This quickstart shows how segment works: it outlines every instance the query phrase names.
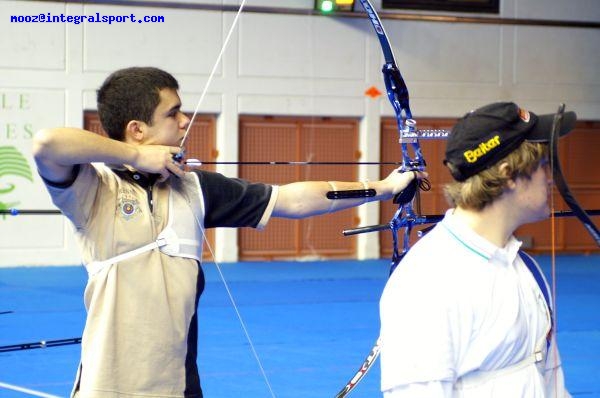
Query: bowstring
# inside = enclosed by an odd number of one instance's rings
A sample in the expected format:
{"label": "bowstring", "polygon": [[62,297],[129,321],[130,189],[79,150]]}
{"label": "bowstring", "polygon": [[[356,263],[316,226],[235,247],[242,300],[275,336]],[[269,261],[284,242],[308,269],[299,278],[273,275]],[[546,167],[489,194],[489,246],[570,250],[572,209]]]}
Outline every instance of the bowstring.
{"label": "bowstring", "polygon": [[239,8],[236,14],[222,46],[211,71],[198,101],[180,145],[180,149],[183,150],[187,137],[191,129],[193,123],[199,111],[201,105],[207,93],[209,87],[216,73],[216,70],[219,65],[221,61],[230,39],[245,5],[246,0],[242,0]]}
{"label": "bowstring", "polygon": [[210,254],[213,259],[215,266],[224,286],[226,292],[235,312],[247,341],[248,341],[250,349],[256,361],[262,376],[270,393],[271,397],[276,398],[276,396],[273,390],[267,375],[261,360],[251,338],[245,323],[237,305],[228,283],[225,278],[224,274],[220,265],[216,258],[213,248],[208,239],[203,226],[195,212],[193,212],[197,224],[201,232],[203,239]]}
{"label": "bowstring", "polygon": [[[552,297],[551,304],[552,302],[552,310],[553,315],[551,318],[551,323],[552,333],[556,336],[557,332],[556,327],[557,312],[556,303],[556,243],[557,239],[556,234],[555,199],[554,188],[555,188],[554,181],[552,178],[550,199],[551,219],[551,275],[552,283],[551,287]],[[555,137],[552,137],[550,147],[550,166],[551,170],[554,170],[554,141]],[[558,384],[557,375],[558,371],[556,367],[553,369],[554,375],[554,384],[555,398],[557,393]],[[556,349],[553,348],[551,353],[546,354],[549,355],[553,355],[554,362],[556,363],[558,354]],[[551,347],[557,347],[555,343]]]}
{"label": "bowstring", "polygon": [[[551,183],[550,205],[551,217],[551,273],[552,283],[551,288],[552,296],[551,303],[552,307],[551,328],[553,336],[550,337],[554,340],[557,336],[557,307],[556,294],[557,290],[556,269],[556,246],[557,242],[556,229],[556,220],[555,211],[556,209],[554,171],[556,166],[555,161],[558,155],[558,132],[561,121],[561,113],[564,109],[562,103],[554,117],[551,133],[549,146],[550,172],[552,176]],[[558,367],[554,365],[558,363],[558,347],[555,340],[552,345],[552,352],[546,354],[553,356],[553,364],[554,394],[556,398],[558,393]]]}
{"label": "bowstring", "polygon": [[[557,291],[556,250],[556,221],[555,200],[554,195],[556,184],[555,180],[556,168],[560,168],[559,151],[558,153],[559,132],[563,119],[565,104],[561,103],[558,108],[557,112],[555,113],[550,136],[550,147],[549,152],[552,177],[551,182],[552,192],[550,200],[551,206],[551,228],[552,240],[551,254],[552,300],[553,313],[552,322],[552,337],[553,339],[552,352],[546,355],[553,355],[553,366],[554,392],[557,398],[559,381],[557,376],[559,369],[557,337],[557,302],[556,295]],[[559,193],[562,194],[559,188]],[[566,203],[571,206],[568,202]]]}
{"label": "bowstring", "polygon": [[[220,278],[240,324],[253,356],[259,368],[261,374],[266,384],[272,398],[276,397],[263,365],[240,312],[236,302],[212,247],[206,235],[203,225],[198,218],[195,212],[193,212],[197,224],[201,232],[203,240],[212,258]],[[226,49],[246,3],[246,0],[242,0],[222,46],[198,101],[180,145],[181,153],[183,153],[184,145],[200,107],[205,97]]]}
{"label": "bowstring", "polygon": [[[316,116],[315,85],[315,62],[314,58],[315,50],[314,44],[315,40],[313,35],[309,35],[310,39],[310,43],[309,50],[311,55],[309,64],[310,66],[310,112],[311,116],[309,133],[309,138],[307,147],[306,170],[305,176],[310,175],[313,169],[312,165],[314,157],[314,149]],[[310,217],[305,221],[298,221],[307,223],[303,239],[306,244],[310,254],[304,255],[309,257],[309,259],[319,259],[320,257],[315,246],[313,239],[314,217]],[[308,17],[309,25],[309,32],[314,33],[314,18]]]}

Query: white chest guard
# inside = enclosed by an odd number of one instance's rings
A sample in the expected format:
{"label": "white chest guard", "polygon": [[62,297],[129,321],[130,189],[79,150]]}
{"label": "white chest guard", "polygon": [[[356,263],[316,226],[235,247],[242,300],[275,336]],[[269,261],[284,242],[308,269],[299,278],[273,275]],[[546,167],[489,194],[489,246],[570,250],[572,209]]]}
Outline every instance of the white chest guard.
{"label": "white chest guard", "polygon": [[134,257],[142,253],[157,249],[168,256],[189,258],[201,261],[202,255],[204,227],[203,229],[204,211],[202,193],[197,175],[193,173],[186,173],[183,177],[173,182],[169,193],[169,204],[167,225],[158,235],[155,241],[135,249],[122,253],[103,261],[93,261],[85,265],[89,279],[112,265]]}

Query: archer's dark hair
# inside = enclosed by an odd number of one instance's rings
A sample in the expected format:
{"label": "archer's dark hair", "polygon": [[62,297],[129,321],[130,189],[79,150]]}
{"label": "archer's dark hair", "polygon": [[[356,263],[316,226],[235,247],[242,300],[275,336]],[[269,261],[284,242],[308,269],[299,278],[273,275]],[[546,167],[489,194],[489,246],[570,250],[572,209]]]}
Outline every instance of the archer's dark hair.
{"label": "archer's dark hair", "polygon": [[98,110],[101,123],[104,129],[110,137],[123,142],[125,128],[130,120],[139,120],[151,125],[154,112],[160,101],[159,91],[168,88],[176,90],[179,88],[177,80],[169,73],[154,67],[131,67],[116,71],[109,76],[104,82],[97,93]]}

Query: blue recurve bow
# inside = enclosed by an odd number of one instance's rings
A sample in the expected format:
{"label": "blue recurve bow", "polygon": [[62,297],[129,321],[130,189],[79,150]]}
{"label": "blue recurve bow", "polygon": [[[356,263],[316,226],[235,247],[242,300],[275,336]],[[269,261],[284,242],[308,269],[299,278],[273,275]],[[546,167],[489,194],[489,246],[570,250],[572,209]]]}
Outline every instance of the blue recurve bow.
{"label": "blue recurve bow", "polygon": [[[419,139],[438,139],[447,138],[449,130],[418,130],[410,109],[408,89],[395,60],[392,48],[377,12],[369,0],[359,0],[367,15],[379,39],[385,60],[382,71],[388,97],[394,109],[398,128],[402,159],[399,172],[408,172],[425,171],[426,165],[419,143]],[[408,251],[411,231],[415,225],[434,224],[442,219],[444,215],[419,215],[414,211],[412,203],[419,190],[430,190],[430,183],[425,179],[419,181],[415,178],[409,186],[395,197],[393,202],[400,205],[389,224],[356,228],[344,231],[344,236],[390,229],[392,233],[393,251],[390,274]],[[558,133],[565,105],[561,105],[556,115],[551,136],[551,157],[554,180],[561,195],[572,211],[554,212],[553,216],[562,217],[576,216],[583,224],[597,244],[600,246],[600,232],[589,216],[600,214],[599,210],[583,210],[570,191],[561,169],[557,149]],[[381,342],[379,338],[359,369],[346,385],[336,394],[335,398],[343,398],[356,387],[375,362],[380,352]],[[398,231],[404,227],[402,251],[398,247]],[[412,149],[412,158],[409,144]]]}
{"label": "blue recurve bow", "polygon": [[[378,15],[373,6],[369,0],[359,0],[367,15],[379,39],[385,60],[382,71],[388,97],[394,109],[398,128],[402,159],[398,172],[410,172],[425,171],[426,165],[419,142],[419,138],[443,138],[447,137],[448,132],[443,130],[417,130],[416,121],[413,119],[409,104],[409,94],[408,89],[395,60],[391,45]],[[413,208],[413,201],[419,190],[429,190],[431,184],[425,179],[420,180],[415,178],[407,188],[395,196],[394,201],[399,207],[389,224],[358,228],[344,231],[344,235],[351,235],[388,229],[392,231],[393,251],[390,274],[408,251],[410,236],[413,226],[433,222],[428,217],[416,214]],[[345,397],[360,381],[375,362],[379,354],[380,348],[379,338],[359,369],[346,385],[337,393],[336,398]],[[404,227],[402,251],[398,246],[398,231]],[[411,147],[413,156],[411,158]]]}

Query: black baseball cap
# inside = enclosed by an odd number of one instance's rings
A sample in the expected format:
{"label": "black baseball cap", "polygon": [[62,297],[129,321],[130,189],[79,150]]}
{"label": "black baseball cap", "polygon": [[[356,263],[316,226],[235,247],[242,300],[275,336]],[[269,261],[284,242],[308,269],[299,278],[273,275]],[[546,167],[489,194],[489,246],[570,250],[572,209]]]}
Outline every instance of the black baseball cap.
{"label": "black baseball cap", "polygon": [[[451,173],[455,180],[462,181],[492,166],[516,149],[525,140],[532,142],[550,142],[554,114],[537,115],[520,107],[516,104],[511,102],[497,102],[482,107],[468,113],[457,122],[448,136],[444,164],[452,164]],[[576,117],[575,112],[565,112],[559,131],[559,136],[565,135],[575,127]]]}

